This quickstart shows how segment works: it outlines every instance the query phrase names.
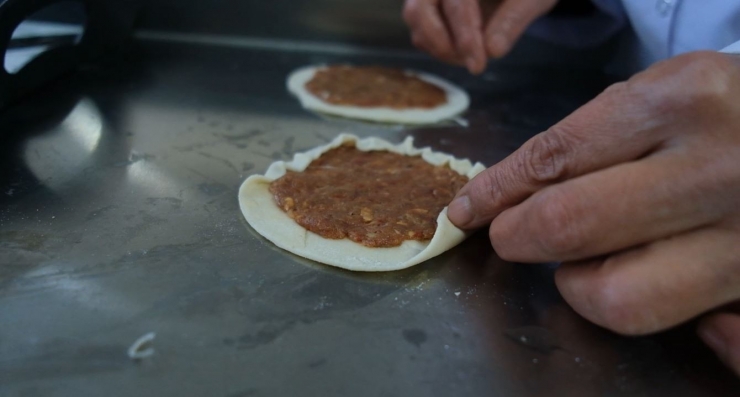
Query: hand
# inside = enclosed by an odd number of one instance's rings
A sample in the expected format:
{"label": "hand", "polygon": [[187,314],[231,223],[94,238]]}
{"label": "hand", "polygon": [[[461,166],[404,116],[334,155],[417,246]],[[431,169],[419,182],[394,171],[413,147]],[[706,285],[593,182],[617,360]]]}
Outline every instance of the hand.
{"label": "hand", "polygon": [[[580,314],[595,323],[623,334],[645,334],[662,330],[729,303],[740,300],[740,102],[740,58],[712,52],[695,52],[662,62],[624,82],[615,85],[553,127],[529,140],[511,156],[475,177],[458,194],[447,212],[452,223],[467,229],[490,224],[490,238],[495,251],[504,259],[523,262],[563,261],[556,274],[556,283],[565,300]],[[740,375],[740,316],[715,312],[703,320],[698,333]]]}
{"label": "hand", "polygon": [[[554,7],[558,0],[455,0],[406,0],[403,12],[403,16],[411,31],[412,41],[417,48],[421,49],[446,62],[466,66],[471,73],[476,74],[481,73],[485,68],[488,57],[500,58],[507,54],[525,30],[534,20],[548,12]],[[484,28],[483,20],[487,21]]]}

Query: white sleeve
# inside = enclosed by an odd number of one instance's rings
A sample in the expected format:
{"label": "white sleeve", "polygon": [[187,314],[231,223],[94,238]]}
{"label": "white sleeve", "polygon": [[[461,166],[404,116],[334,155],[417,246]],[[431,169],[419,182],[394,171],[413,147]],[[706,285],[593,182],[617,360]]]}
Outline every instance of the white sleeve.
{"label": "white sleeve", "polygon": [[728,46],[721,50],[719,51],[723,53],[736,54],[740,54],[740,41],[737,41],[732,44]]}
{"label": "white sleeve", "polygon": [[599,45],[605,42],[627,25],[627,16],[620,0],[591,0],[598,11],[590,17],[573,17],[547,16],[539,19],[533,23],[527,31],[528,35],[569,47],[578,48],[585,48]]}

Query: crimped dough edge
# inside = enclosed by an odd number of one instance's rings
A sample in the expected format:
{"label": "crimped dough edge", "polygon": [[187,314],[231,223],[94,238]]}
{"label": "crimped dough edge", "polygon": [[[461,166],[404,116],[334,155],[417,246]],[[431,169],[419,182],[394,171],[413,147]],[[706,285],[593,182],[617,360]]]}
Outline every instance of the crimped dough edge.
{"label": "crimped dough edge", "polygon": [[284,175],[288,170],[300,172],[306,169],[311,162],[330,150],[350,142],[354,143],[358,150],[366,151],[383,150],[411,156],[419,155],[428,163],[439,166],[447,164],[455,171],[471,179],[485,168],[481,163],[472,164],[468,159],[458,159],[446,154],[433,151],[429,148],[414,148],[412,137],[407,137],[401,144],[393,144],[377,137],[361,138],[351,134],[341,134],[329,143],[304,152],[295,154],[291,161],[278,161],[270,165],[264,175],[252,175],[245,180],[239,190],[238,197],[241,210],[248,223],[261,235],[279,247],[300,256],[326,264],[354,271],[388,271],[404,269],[439,255],[462,242],[468,234],[451,223],[447,216],[447,206],[442,210],[437,219],[437,229],[432,239],[428,242],[406,241],[397,247],[383,248],[371,248],[347,239],[327,239],[305,229],[292,219],[276,205],[269,189],[270,183]]}

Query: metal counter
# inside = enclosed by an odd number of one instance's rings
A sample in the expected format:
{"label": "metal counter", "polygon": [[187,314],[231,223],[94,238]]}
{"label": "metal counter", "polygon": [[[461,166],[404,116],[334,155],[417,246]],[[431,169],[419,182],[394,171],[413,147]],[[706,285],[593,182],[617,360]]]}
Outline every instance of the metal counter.
{"label": "metal counter", "polygon": [[[403,271],[378,274],[353,273],[325,266],[286,253],[257,235],[241,217],[236,189],[249,174],[262,173],[271,162],[326,142],[342,131],[399,141],[411,134],[419,144],[491,165],[598,93],[609,81],[595,73],[512,63],[495,65],[478,78],[411,53],[366,51],[341,47],[276,46],[271,51],[249,42],[241,48],[140,41],[129,53],[126,62],[79,72],[0,114],[0,396],[407,396],[721,396],[740,391],[740,382],[695,338],[692,324],[656,336],[624,338],[589,324],[566,306],[553,284],[553,264],[526,265],[503,262],[494,254],[483,231],[442,256]],[[288,72],[306,64],[348,61],[417,68],[444,76],[470,90],[473,104],[465,126],[454,123],[411,129],[323,118],[303,110],[283,87]],[[129,345],[146,332],[156,332],[154,356],[135,362],[125,354]]]}

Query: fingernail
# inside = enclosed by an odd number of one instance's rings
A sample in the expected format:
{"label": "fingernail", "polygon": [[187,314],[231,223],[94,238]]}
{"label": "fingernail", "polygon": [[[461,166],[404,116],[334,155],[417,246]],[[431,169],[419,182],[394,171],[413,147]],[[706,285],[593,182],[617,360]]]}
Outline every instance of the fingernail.
{"label": "fingernail", "polygon": [[508,52],[509,46],[508,41],[504,35],[498,33],[491,36],[490,41],[489,49],[494,56],[499,57],[504,55]]}
{"label": "fingernail", "polygon": [[707,344],[721,359],[725,359],[728,355],[728,348],[727,343],[723,334],[717,330],[714,326],[710,325],[703,325],[699,331],[699,335],[706,345]]}
{"label": "fingernail", "polygon": [[454,199],[449,205],[447,214],[450,221],[457,226],[463,227],[473,221],[474,217],[469,196],[464,195]]}

